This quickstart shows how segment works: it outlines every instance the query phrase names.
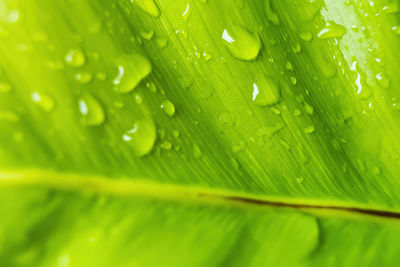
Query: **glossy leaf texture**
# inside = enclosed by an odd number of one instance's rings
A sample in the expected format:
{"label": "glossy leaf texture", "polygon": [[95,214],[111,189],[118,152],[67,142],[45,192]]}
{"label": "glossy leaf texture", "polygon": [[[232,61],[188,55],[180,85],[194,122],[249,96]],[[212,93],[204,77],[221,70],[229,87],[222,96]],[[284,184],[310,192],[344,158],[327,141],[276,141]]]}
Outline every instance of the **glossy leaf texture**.
{"label": "glossy leaf texture", "polygon": [[[194,266],[215,265],[318,266],[391,265],[398,261],[398,221],[394,219],[355,214],[352,209],[400,212],[400,142],[398,137],[400,132],[400,30],[399,1],[269,0],[246,1],[210,0],[116,0],[112,1],[78,0],[0,0],[0,175],[1,197],[0,212],[5,219],[0,228],[0,266],[130,266],[175,265]],[[318,211],[264,206],[268,202],[279,202],[294,206],[319,206]],[[264,201],[260,208],[253,204],[258,201]]]}

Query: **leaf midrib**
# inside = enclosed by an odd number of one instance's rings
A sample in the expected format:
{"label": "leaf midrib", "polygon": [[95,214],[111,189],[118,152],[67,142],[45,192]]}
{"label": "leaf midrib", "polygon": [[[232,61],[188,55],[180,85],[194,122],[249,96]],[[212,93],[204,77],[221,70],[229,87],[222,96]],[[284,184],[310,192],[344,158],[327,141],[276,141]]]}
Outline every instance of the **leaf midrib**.
{"label": "leaf midrib", "polygon": [[10,170],[4,171],[0,171],[0,188],[36,186],[48,188],[62,191],[85,192],[105,195],[125,197],[140,197],[164,200],[183,201],[196,201],[209,204],[222,205],[236,205],[247,206],[252,205],[299,209],[307,211],[323,210],[332,213],[344,212],[348,214],[362,214],[376,217],[380,217],[394,219],[400,219],[400,210],[394,209],[390,209],[380,206],[365,205],[358,203],[324,199],[312,200],[314,199],[287,198],[272,196],[265,196],[239,192],[195,186],[191,186],[163,183],[159,183],[140,177],[130,177],[112,178],[99,175],[70,173],[64,173],[48,170],[33,170],[16,171]]}

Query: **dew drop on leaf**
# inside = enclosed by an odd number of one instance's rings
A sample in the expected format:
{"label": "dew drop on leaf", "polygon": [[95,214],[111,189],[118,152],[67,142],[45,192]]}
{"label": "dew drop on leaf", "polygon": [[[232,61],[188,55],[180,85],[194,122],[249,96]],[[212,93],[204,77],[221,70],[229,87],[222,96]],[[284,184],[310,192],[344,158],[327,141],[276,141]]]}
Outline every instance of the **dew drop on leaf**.
{"label": "dew drop on leaf", "polygon": [[156,39],[156,41],[157,45],[161,48],[165,48],[167,46],[168,40],[166,37],[160,37]]}
{"label": "dew drop on leaf", "polygon": [[376,78],[381,86],[385,89],[388,89],[390,85],[390,79],[383,73],[378,73],[376,76]]}
{"label": "dew drop on leaf", "polygon": [[135,89],[139,82],[148,75],[151,71],[151,65],[148,59],[140,55],[132,55],[124,59],[122,63],[118,64],[117,69],[118,73],[113,80],[114,88],[115,91],[122,94],[128,93]]}
{"label": "dew drop on leaf", "polygon": [[382,8],[382,11],[387,14],[394,14],[399,12],[399,4],[397,0],[392,0],[391,2],[386,5]]}
{"label": "dew drop on leaf", "polygon": [[313,37],[311,33],[309,32],[302,32],[304,33],[300,33],[300,35],[299,35],[301,39],[303,39],[305,41],[311,41]]}
{"label": "dew drop on leaf", "polygon": [[79,72],[75,74],[74,77],[76,81],[82,84],[86,84],[90,82],[92,79],[92,74],[89,72]]}
{"label": "dew drop on leaf", "polygon": [[272,11],[271,5],[271,1],[269,0],[265,0],[264,3],[264,9],[267,19],[275,25],[279,25],[279,18],[273,10]]}
{"label": "dew drop on leaf", "polygon": [[294,116],[298,117],[299,116],[302,114],[301,110],[297,109],[295,109],[294,114]]}
{"label": "dew drop on leaf", "polygon": [[306,103],[304,105],[305,112],[310,115],[314,115],[314,109],[310,104]]}
{"label": "dew drop on leaf", "polygon": [[156,132],[156,127],[152,119],[148,118],[144,118],[134,122],[133,127],[124,133],[122,139],[126,142],[132,147],[133,151],[136,156],[141,157],[147,154],[151,151],[153,147],[157,137]]}
{"label": "dew drop on leaf", "polygon": [[79,100],[78,102],[79,106],[79,111],[81,115],[81,123],[86,126],[98,126],[102,124],[105,120],[105,115],[104,110],[102,106],[98,100],[92,95],[89,93],[85,93],[87,94],[82,95]]}
{"label": "dew drop on leaf", "polygon": [[346,28],[344,26],[337,24],[333,22],[328,22],[326,26],[317,34],[318,38],[323,39],[335,38],[339,38],[343,36],[346,32]]}
{"label": "dew drop on leaf", "polygon": [[44,93],[39,93],[38,91],[34,91],[33,93],[32,91],[31,97],[32,101],[45,112],[49,112],[53,111],[54,107],[55,107],[55,103],[54,99],[50,96]]}
{"label": "dew drop on leaf", "polygon": [[164,141],[161,145],[162,148],[166,150],[170,150],[172,147],[172,145],[170,141],[166,140],[167,141]]}
{"label": "dew drop on leaf", "polygon": [[280,115],[281,113],[281,111],[277,108],[274,107],[270,108],[271,111],[277,115]]}
{"label": "dew drop on leaf", "polygon": [[164,100],[161,104],[161,107],[167,115],[172,117],[173,115],[174,117],[175,111],[175,106],[172,102],[168,100]]}
{"label": "dew drop on leaf", "polygon": [[142,104],[143,102],[143,98],[141,94],[135,94],[134,97],[136,103],[138,104]]}
{"label": "dew drop on leaf", "polygon": [[252,100],[256,105],[261,106],[266,106],[278,103],[280,99],[280,90],[276,82],[270,78],[263,76],[261,76],[257,78],[257,79],[253,84]]}
{"label": "dew drop on leaf", "polygon": [[200,148],[196,143],[194,146],[193,144],[193,156],[198,159],[199,158],[202,156],[202,152]]}
{"label": "dew drop on leaf", "polygon": [[181,133],[177,130],[173,130],[173,132],[172,132],[174,137],[177,138],[179,138],[180,134]]}
{"label": "dew drop on leaf", "polygon": [[141,31],[140,33],[143,38],[147,40],[150,40],[154,35],[154,30],[151,29],[147,31]]}
{"label": "dew drop on leaf", "polygon": [[310,134],[314,132],[315,130],[314,126],[313,125],[309,125],[305,127],[304,130],[305,133]]}
{"label": "dew drop on leaf", "polygon": [[285,64],[285,68],[288,70],[293,71],[293,66],[291,62],[289,61],[288,60]]}
{"label": "dew drop on leaf", "polygon": [[234,26],[228,27],[223,31],[222,36],[223,41],[228,50],[234,57],[238,59],[247,61],[255,59],[258,55],[260,51],[261,47],[261,42],[259,36],[256,34],[251,33],[245,29],[241,26],[236,25]]}
{"label": "dew drop on leaf", "polygon": [[68,51],[64,59],[67,64],[72,67],[80,67],[84,65],[86,61],[86,58],[83,52],[79,49],[72,49]]}
{"label": "dew drop on leaf", "polygon": [[160,11],[154,0],[131,0],[131,3],[133,3],[148,14],[153,17],[159,17],[160,15]]}

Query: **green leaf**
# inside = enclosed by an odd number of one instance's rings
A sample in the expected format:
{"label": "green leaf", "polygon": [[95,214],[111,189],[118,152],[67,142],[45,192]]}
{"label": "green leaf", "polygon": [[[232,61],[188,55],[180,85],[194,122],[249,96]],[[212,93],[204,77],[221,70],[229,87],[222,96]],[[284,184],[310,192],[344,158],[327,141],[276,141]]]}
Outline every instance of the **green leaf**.
{"label": "green leaf", "polygon": [[272,0],[257,1],[105,0],[0,0],[0,185],[1,189],[0,266],[202,266],[206,265],[269,266],[388,266],[397,264],[400,208],[399,121],[400,49],[398,1]]}

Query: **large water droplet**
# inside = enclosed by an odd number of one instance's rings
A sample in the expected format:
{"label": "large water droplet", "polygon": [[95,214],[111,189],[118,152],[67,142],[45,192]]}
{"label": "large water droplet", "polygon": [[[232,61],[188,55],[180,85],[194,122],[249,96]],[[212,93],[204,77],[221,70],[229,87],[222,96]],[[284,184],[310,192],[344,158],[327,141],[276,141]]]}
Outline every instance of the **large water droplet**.
{"label": "large water droplet", "polygon": [[46,112],[50,112],[54,109],[55,105],[55,103],[54,99],[50,96],[44,93],[39,93],[38,91],[34,91],[31,95],[31,98],[35,104],[37,104],[42,110]]}
{"label": "large water droplet", "polygon": [[172,117],[175,113],[175,106],[172,102],[168,100],[164,100],[161,104],[161,107],[167,115]]}
{"label": "large water droplet", "polygon": [[137,120],[134,124],[132,128],[123,134],[123,140],[129,143],[133,150],[136,156],[141,157],[149,153],[152,149],[156,140],[157,135],[156,134],[156,127],[154,123],[149,117],[145,119]]}
{"label": "large water droplet", "polygon": [[115,91],[122,94],[131,92],[139,83],[142,79],[146,77],[151,71],[151,65],[148,59],[140,55],[133,55],[128,58],[128,60],[124,60],[123,64],[118,64],[118,75],[114,78],[113,82]]}
{"label": "large water droplet", "polygon": [[280,91],[278,86],[277,83],[270,78],[264,76],[260,76],[253,84],[253,88],[252,99],[255,104],[259,106],[265,106],[275,104],[279,102],[280,98]]}
{"label": "large water droplet", "polygon": [[80,67],[84,65],[86,60],[84,53],[79,49],[72,49],[68,51],[64,59],[67,64],[72,67]]}
{"label": "large water droplet", "polygon": [[150,15],[154,17],[156,17],[160,16],[160,11],[156,4],[155,4],[154,0],[131,0],[131,3],[133,3],[141,9]]}
{"label": "large water droplet", "polygon": [[85,125],[86,126],[96,126],[100,125],[104,122],[105,118],[105,115],[104,110],[102,106],[98,100],[95,97],[88,93],[86,93],[80,97],[79,102],[78,100],[80,115],[81,113],[81,123]]}
{"label": "large water droplet", "polygon": [[333,22],[328,22],[325,28],[324,28],[317,34],[318,38],[323,39],[335,38],[339,38],[343,36],[346,32],[346,28],[344,26],[337,24]]}
{"label": "large water droplet", "polygon": [[261,42],[259,36],[255,34],[249,32],[241,26],[235,25],[228,28],[223,31],[222,36],[225,45],[231,54],[235,57],[242,60],[251,60],[255,59],[258,55],[261,48]]}

